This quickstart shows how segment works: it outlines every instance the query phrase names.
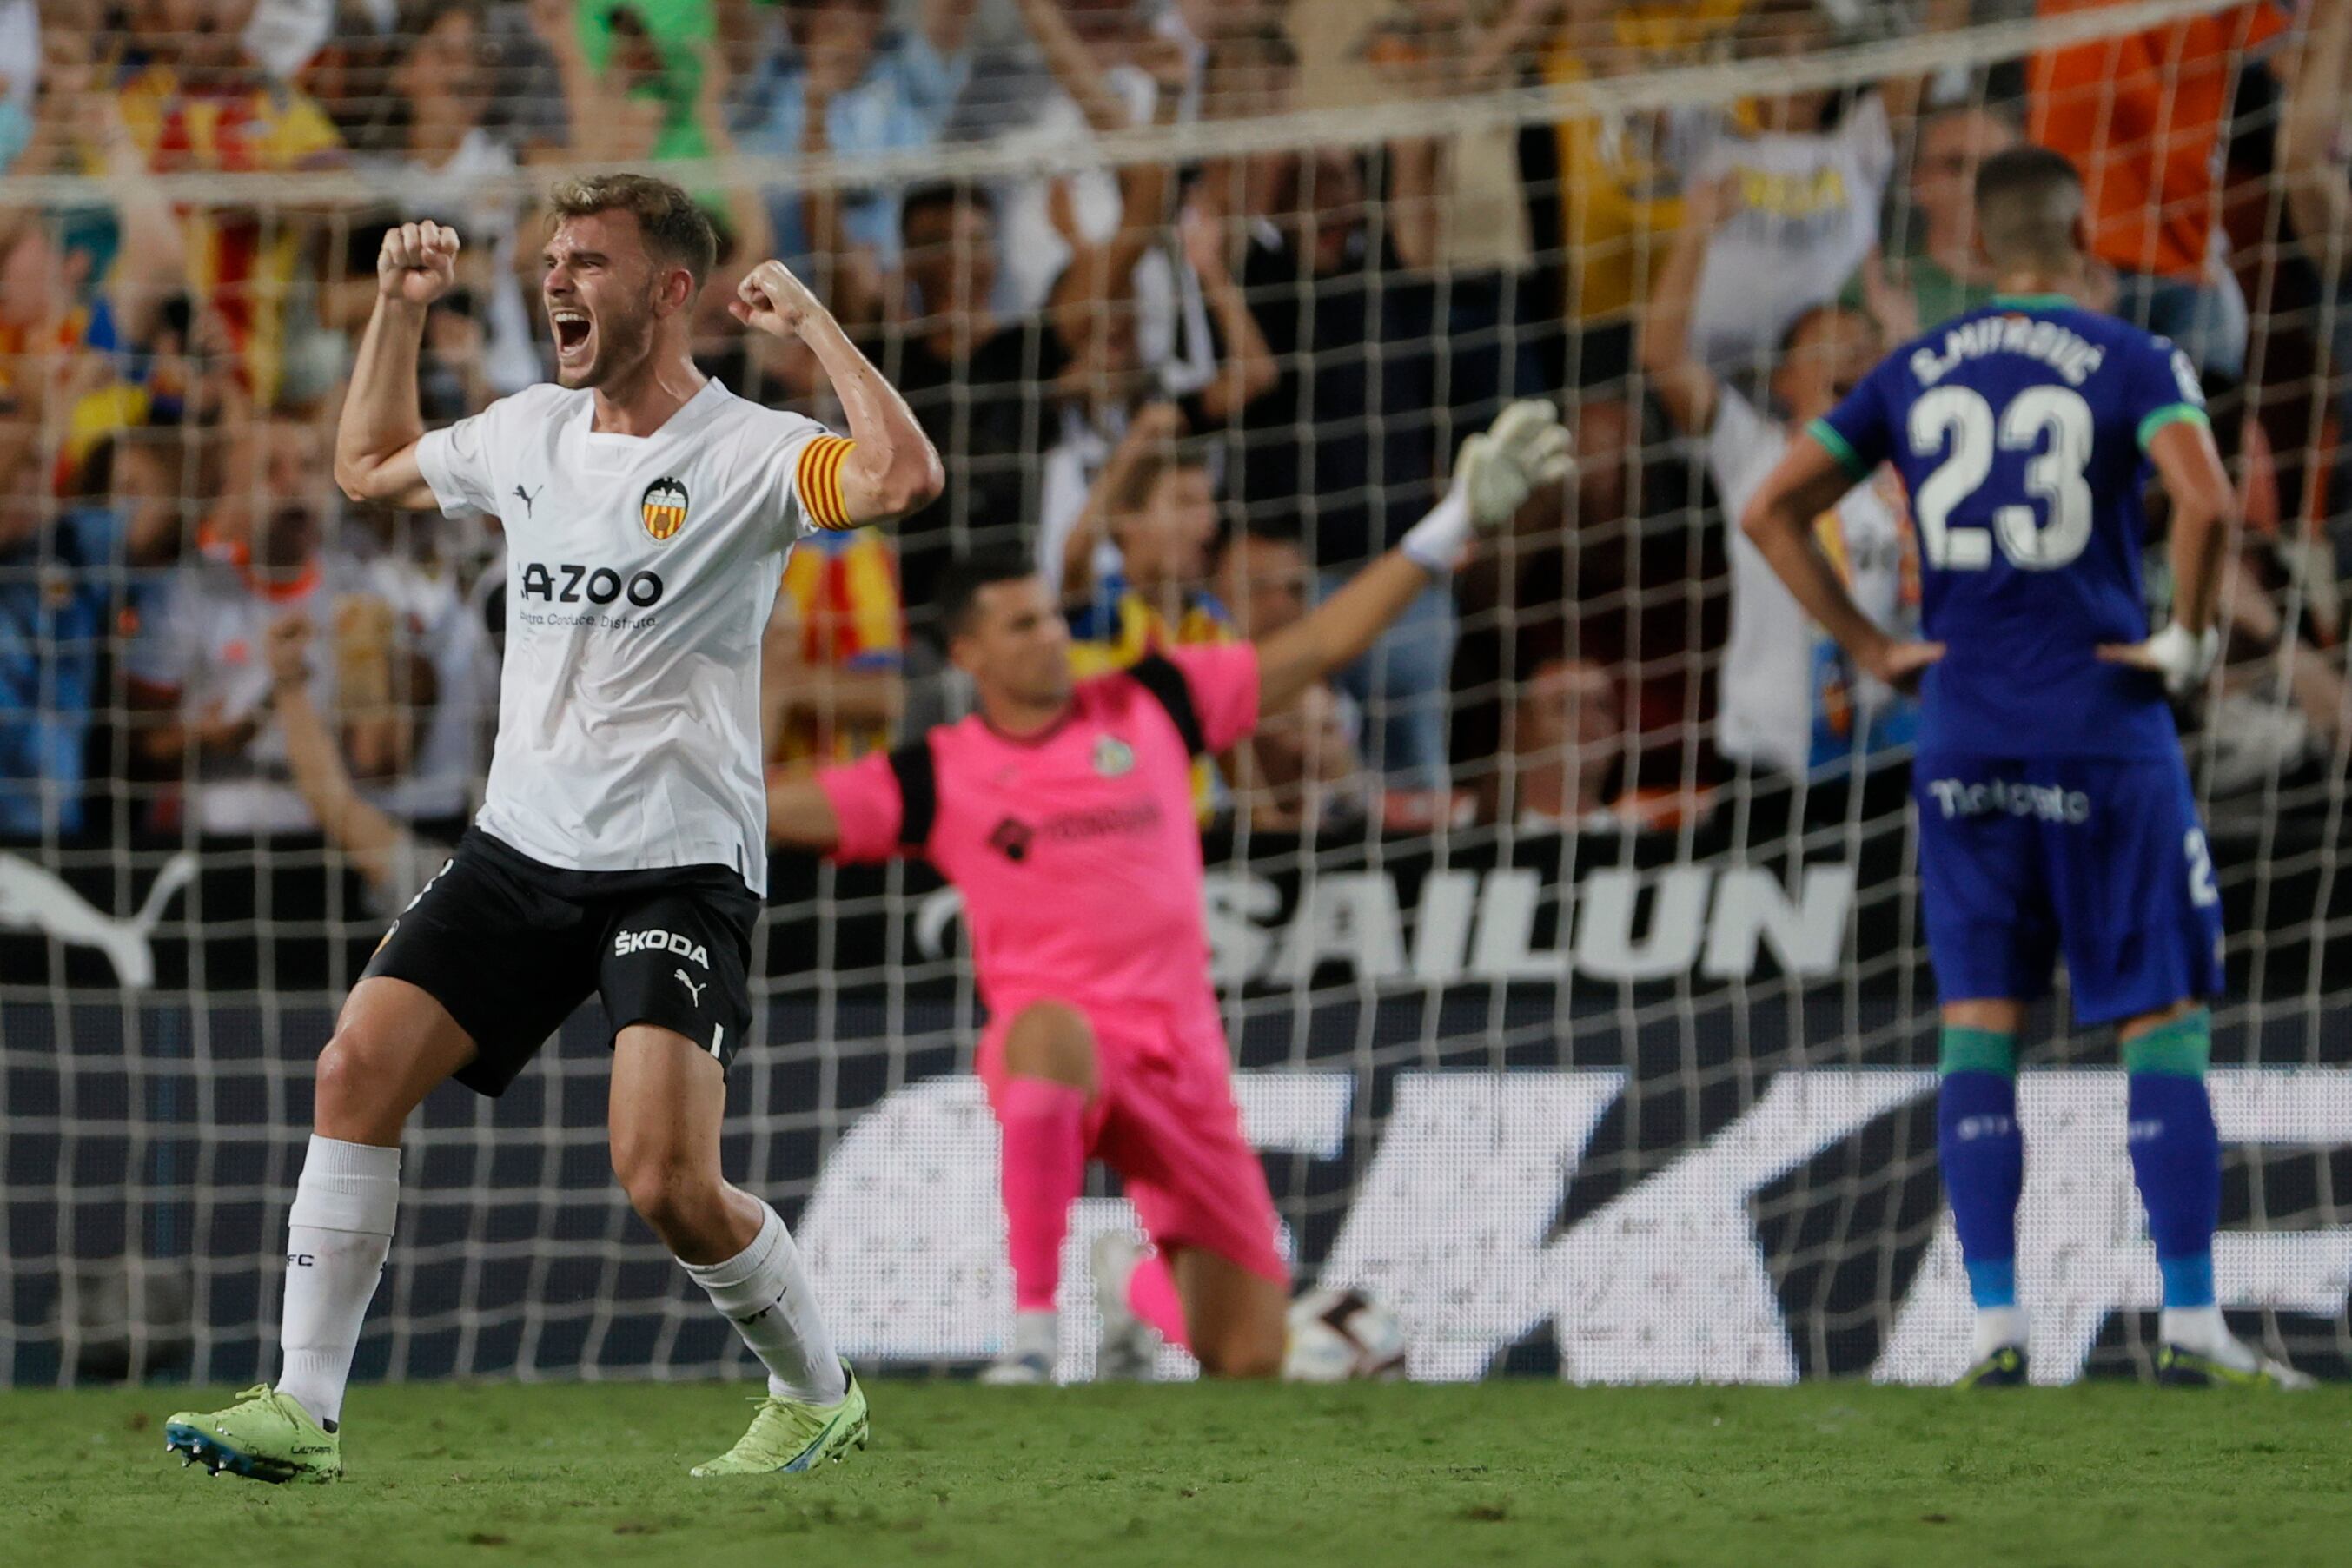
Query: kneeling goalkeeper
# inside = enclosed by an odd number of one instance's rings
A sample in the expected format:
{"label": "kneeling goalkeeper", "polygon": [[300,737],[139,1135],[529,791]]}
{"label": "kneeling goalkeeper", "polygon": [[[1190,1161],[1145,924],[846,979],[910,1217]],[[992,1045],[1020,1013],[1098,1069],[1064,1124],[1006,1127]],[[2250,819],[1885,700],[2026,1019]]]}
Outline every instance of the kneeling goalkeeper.
{"label": "kneeling goalkeeper", "polygon": [[1230,1054],[1210,980],[1202,859],[1192,800],[1192,760],[1228,748],[1314,684],[1360,657],[1434,579],[1450,574],[1475,529],[1503,525],[1538,485],[1559,483],[1570,468],[1569,436],[1547,402],[1516,403],[1465,445],[1449,494],[1400,541],[1304,618],[1255,643],[1161,649],[1126,671],[1076,683],[1070,671],[1068,631],[1054,594],[1023,553],[982,554],[956,565],[940,603],[950,659],[974,679],[978,712],[892,752],[770,789],[771,838],[853,862],[923,855],[961,890],[978,983],[990,1017],[976,1062],[1002,1131],[1002,1186],[1017,1308],[1014,1343],[990,1380],[1040,1383],[1052,1378],[1060,1251],[1089,1156],[1117,1169],[1155,1253],[1097,1259],[1106,1329],[1101,1373],[1140,1375],[1160,1338],[1188,1347],[1211,1376],[1271,1376],[1282,1363],[1288,1281],[1269,1188],[1232,1098]]}

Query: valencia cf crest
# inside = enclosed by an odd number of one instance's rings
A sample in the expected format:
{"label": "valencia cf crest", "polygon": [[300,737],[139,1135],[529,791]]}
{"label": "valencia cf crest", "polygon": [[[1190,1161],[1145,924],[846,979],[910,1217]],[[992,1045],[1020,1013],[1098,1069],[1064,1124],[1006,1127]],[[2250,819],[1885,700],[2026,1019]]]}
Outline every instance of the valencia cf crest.
{"label": "valencia cf crest", "polygon": [[688,516],[688,497],[686,486],[677,479],[666,476],[649,483],[641,498],[641,519],[647,535],[656,541],[667,541],[679,531]]}
{"label": "valencia cf crest", "polygon": [[1115,736],[1106,735],[1098,738],[1093,749],[1092,764],[1098,776],[1107,779],[1119,778],[1129,772],[1135,765],[1135,754],[1128,744]]}

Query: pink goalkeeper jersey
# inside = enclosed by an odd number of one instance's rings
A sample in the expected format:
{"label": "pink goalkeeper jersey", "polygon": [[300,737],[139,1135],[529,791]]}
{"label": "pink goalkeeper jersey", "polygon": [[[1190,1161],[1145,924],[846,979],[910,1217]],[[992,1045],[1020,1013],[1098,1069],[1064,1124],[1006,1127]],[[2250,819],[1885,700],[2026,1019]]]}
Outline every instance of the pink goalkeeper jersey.
{"label": "pink goalkeeper jersey", "polygon": [[1202,857],[1192,798],[1192,758],[1226,749],[1256,725],[1260,676],[1255,648],[1245,643],[1168,649],[1124,671],[1078,683],[1070,712],[1053,728],[1026,740],[1003,737],[977,716],[935,729],[910,746],[819,774],[841,826],[835,859],[862,862],[920,853],[961,891],[980,992],[998,1018],[1042,996],[1195,1009],[1209,989]]}

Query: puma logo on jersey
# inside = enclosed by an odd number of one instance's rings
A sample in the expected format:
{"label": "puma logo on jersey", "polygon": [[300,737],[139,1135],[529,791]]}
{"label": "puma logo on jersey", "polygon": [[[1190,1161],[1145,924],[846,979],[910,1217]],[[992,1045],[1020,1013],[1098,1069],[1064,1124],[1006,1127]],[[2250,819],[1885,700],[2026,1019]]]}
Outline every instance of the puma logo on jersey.
{"label": "puma logo on jersey", "polygon": [[512,494],[525,504],[527,519],[532,515],[536,494],[544,492],[544,484],[536,491],[527,492],[519,483],[513,489]]}
{"label": "puma logo on jersey", "polygon": [[683,969],[674,969],[673,974],[676,978],[689,990],[695,1005],[698,1008],[701,990],[707,986],[708,982],[698,985],[690,978]]}
{"label": "puma logo on jersey", "polygon": [[644,951],[667,952],[685,958],[707,969],[710,967],[707,947],[680,934],[658,929],[618,933],[614,939],[613,954],[615,958]]}

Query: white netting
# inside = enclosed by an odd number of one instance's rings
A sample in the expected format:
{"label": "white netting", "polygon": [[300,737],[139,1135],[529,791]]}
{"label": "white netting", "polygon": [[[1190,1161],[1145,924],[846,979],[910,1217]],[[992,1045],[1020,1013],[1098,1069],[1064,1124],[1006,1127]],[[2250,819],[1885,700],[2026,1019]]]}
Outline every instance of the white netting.
{"label": "white netting", "polygon": [[[254,46],[292,85],[251,77],[226,34],[176,35],[167,5],[112,33],[0,4],[0,50],[35,48],[0,123],[0,361],[8,396],[0,565],[0,1382],[162,1373],[229,1381],[269,1366],[280,1238],[331,1009],[479,786],[499,602],[494,534],[342,506],[322,445],[387,220],[452,221],[476,259],[428,333],[422,391],[435,423],[545,374],[531,262],[542,193],[560,173],[653,161],[706,198],[733,248],[713,289],[771,252],[805,266],[935,434],[950,492],[895,538],[805,555],[776,648],[779,755],[803,765],[958,710],[924,608],[951,551],[1002,541],[1098,573],[1117,552],[1062,543],[1096,508],[1185,520],[1121,441],[1153,403],[1176,404],[1228,543],[1208,586],[1260,625],[1417,517],[1459,441],[1509,394],[1555,397],[1579,433],[1585,471],[1214,790],[1210,909],[1245,1110],[1305,1277],[1369,1287],[1404,1315],[1419,1376],[1526,1369],[1594,1380],[1948,1375],[1967,1299],[1934,1174],[1932,988],[1917,946],[1900,713],[1853,684],[1730,546],[1724,513],[1769,463],[1825,340],[1933,320],[1989,293],[1958,230],[1972,162],[2032,121],[2069,137],[2106,213],[2116,298],[2197,351],[2249,499],[2224,695],[2190,734],[2232,936],[2213,1089],[2229,1155],[2221,1287],[2305,1364],[2342,1361],[2352,1241],[2336,1194],[2352,1124],[2342,804],[2347,728],[2334,541],[2344,524],[2344,95],[2352,42],[2267,5],[1978,4],[1800,5],[1680,0],[1640,7],[1276,4],[1070,8],[1098,68],[1058,80],[1011,6],[902,5],[875,37],[820,9],[718,5],[633,39],[547,0],[507,5],[260,6]],[[758,948],[760,1019],[732,1077],[728,1171],[782,1207],[803,1238],[846,1352],[873,1362],[969,1362],[999,1347],[1011,1317],[988,1113],[967,1069],[974,1010],[949,895],[921,869],[840,872],[780,854]],[[497,1104],[445,1089],[412,1124],[398,1237],[360,1375],[688,1375],[737,1367],[743,1353],[628,1209],[606,1166],[602,1015],[587,1009]],[[2051,1022],[2022,1085],[2031,1160],[2022,1267],[2044,1376],[2125,1356],[2157,1295],[2105,1037]],[[1848,514],[1834,550],[1890,616],[1916,603],[1899,495]],[[821,375],[715,319],[705,364],[745,394],[828,414]],[[320,747],[266,705],[272,628],[294,606],[311,621]],[[1675,239],[1700,189],[1730,207],[1675,309]],[[1085,1301],[1087,1241],[1123,1209],[1100,1186],[1073,1224],[1064,1299]],[[1066,1314],[1066,1370],[1091,1360],[1084,1312]],[[1717,391],[1691,429],[1692,366]]]}

